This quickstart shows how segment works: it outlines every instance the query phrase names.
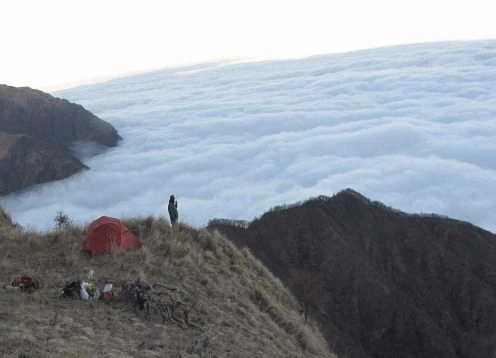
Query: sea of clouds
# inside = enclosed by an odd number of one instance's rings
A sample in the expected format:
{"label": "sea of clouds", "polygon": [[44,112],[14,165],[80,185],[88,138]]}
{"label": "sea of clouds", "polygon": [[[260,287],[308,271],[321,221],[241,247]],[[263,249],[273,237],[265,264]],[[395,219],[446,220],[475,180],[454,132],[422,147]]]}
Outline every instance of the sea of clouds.
{"label": "sea of clouds", "polygon": [[[54,94],[80,104],[117,128],[124,140],[117,146],[84,161],[92,169],[64,180],[39,186],[21,193],[0,198],[1,203],[18,223],[43,229],[52,226],[56,212],[61,209],[77,222],[83,223],[102,215],[121,217],[156,215],[167,215],[168,196],[173,193],[178,198],[180,221],[197,226],[205,225],[212,218],[252,219],[274,206],[304,200],[317,195],[331,195],[345,188],[353,188],[369,198],[410,213],[435,213],[468,221],[496,233],[496,40],[409,45],[293,60],[230,64],[215,63],[165,70],[62,91]],[[81,149],[81,157],[91,151]]]}

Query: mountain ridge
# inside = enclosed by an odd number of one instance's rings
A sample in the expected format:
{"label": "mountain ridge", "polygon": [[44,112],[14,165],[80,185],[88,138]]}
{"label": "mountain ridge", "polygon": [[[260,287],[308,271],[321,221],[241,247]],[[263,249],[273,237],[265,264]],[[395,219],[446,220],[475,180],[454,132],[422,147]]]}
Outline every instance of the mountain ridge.
{"label": "mountain ridge", "polygon": [[15,134],[27,134],[59,146],[64,147],[75,141],[91,141],[101,145],[112,147],[121,139],[116,130],[109,124],[85,109],[81,105],[72,103],[65,99],[54,97],[47,93],[27,87],[14,87],[0,84],[0,131]]}
{"label": "mountain ridge", "polygon": [[418,215],[407,214],[370,200],[352,190],[344,190],[331,198],[323,197],[269,212],[245,226],[212,221],[208,228],[219,230],[240,247],[247,247],[287,285],[299,299],[304,310],[321,324],[330,346],[334,345],[338,354],[349,354],[354,357],[485,357],[496,349],[492,338],[496,331],[496,312],[491,302],[496,299],[496,271],[492,266],[496,256],[496,236],[469,223],[433,215]]}
{"label": "mountain ridge", "polygon": [[64,99],[59,99],[41,91],[25,87],[19,88],[0,84],[0,195],[6,195],[34,185],[62,179],[88,168],[74,156],[70,147],[75,142],[93,142],[99,145],[109,147],[115,146],[121,138],[113,127],[79,105],[70,102]]}

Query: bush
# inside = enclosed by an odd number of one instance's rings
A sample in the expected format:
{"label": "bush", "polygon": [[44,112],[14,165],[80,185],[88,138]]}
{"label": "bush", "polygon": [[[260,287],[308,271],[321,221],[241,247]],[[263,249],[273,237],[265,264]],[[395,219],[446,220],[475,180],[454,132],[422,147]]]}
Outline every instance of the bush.
{"label": "bush", "polygon": [[62,211],[57,211],[57,213],[54,219],[56,229],[65,229],[69,227],[72,223],[72,221],[67,214]]}

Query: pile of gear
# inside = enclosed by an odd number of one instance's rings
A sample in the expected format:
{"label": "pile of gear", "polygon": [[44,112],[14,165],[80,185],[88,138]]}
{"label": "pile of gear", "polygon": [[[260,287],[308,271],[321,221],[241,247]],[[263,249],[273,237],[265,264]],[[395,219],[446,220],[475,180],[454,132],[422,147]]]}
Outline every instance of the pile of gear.
{"label": "pile of gear", "polygon": [[112,283],[105,281],[105,284],[100,288],[95,285],[95,284],[81,280],[73,280],[68,282],[64,285],[62,297],[82,298],[80,299],[84,300],[88,300],[90,299],[97,300],[101,299],[106,302],[110,302],[114,300],[115,296]]}
{"label": "pile of gear", "polygon": [[[134,281],[128,281],[123,283],[118,295],[115,291],[113,285],[109,280],[105,280],[103,284],[99,286],[91,282],[95,278],[93,277],[94,271],[90,270],[86,281],[79,279],[75,279],[67,282],[63,287],[61,297],[81,299],[86,301],[89,300],[102,300],[105,302],[112,302],[118,298],[120,302],[127,303],[131,305],[134,312],[144,311],[146,320],[148,320],[153,313],[158,315],[162,322],[169,321],[182,325],[184,321],[187,327],[197,328],[197,326],[189,320],[190,307],[181,299],[180,290],[177,288],[162,284],[149,284],[139,279],[139,278]],[[27,293],[31,293],[41,287],[39,281],[29,276],[23,275],[15,278],[9,286],[4,286],[4,288],[10,291],[18,291]]]}

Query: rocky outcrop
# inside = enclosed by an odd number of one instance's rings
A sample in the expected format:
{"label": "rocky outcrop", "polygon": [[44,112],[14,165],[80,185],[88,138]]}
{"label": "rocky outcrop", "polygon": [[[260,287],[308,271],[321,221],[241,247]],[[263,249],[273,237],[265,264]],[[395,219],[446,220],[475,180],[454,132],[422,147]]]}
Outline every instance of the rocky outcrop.
{"label": "rocky outcrop", "polygon": [[69,147],[76,142],[91,142],[104,146],[115,146],[120,138],[116,130],[109,124],[86,110],[81,106],[37,90],[0,85],[0,195],[5,195],[28,187],[37,184],[65,178],[87,167],[72,155]]}
{"label": "rocky outcrop", "polygon": [[436,216],[408,215],[372,201],[351,190],[346,190],[331,198],[323,197],[292,207],[282,208],[265,214],[246,228],[213,221],[209,228],[225,232],[237,245],[249,247],[299,298],[303,311],[319,321],[330,345],[337,353],[352,357],[492,357],[496,350],[496,235],[467,223]]}

